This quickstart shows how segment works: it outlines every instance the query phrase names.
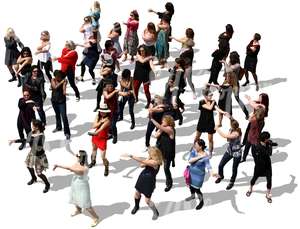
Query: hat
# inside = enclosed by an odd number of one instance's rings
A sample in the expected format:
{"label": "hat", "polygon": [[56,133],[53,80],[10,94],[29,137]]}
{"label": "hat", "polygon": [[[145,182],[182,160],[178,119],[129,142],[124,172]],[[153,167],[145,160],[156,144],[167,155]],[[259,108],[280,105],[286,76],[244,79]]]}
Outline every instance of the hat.
{"label": "hat", "polygon": [[103,65],[110,66],[112,66],[114,61],[113,60],[112,56],[106,53],[104,54],[103,55],[102,53],[101,58]]}
{"label": "hat", "polygon": [[100,107],[97,111],[99,112],[106,113],[110,113],[111,111],[108,107],[106,103],[102,103],[101,102]]}

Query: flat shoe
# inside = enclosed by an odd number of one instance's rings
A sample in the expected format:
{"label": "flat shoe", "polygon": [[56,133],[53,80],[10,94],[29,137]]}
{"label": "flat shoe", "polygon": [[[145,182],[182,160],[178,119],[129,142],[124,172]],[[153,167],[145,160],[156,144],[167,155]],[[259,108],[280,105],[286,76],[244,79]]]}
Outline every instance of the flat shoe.
{"label": "flat shoe", "polygon": [[251,197],[250,196],[252,192],[251,191],[247,191],[246,194],[247,197]]}
{"label": "flat shoe", "polygon": [[98,217],[98,219],[94,221],[91,225],[91,227],[95,227],[96,226],[100,223],[100,219]]}

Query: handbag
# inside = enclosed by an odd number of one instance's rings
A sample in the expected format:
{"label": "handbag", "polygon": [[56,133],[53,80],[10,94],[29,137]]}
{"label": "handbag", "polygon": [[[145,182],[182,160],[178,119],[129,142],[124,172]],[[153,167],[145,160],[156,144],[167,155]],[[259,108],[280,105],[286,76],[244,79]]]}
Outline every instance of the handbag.
{"label": "handbag", "polygon": [[188,165],[185,169],[183,175],[185,179],[186,185],[189,186],[190,184],[190,179],[191,181],[190,174],[190,166]]}

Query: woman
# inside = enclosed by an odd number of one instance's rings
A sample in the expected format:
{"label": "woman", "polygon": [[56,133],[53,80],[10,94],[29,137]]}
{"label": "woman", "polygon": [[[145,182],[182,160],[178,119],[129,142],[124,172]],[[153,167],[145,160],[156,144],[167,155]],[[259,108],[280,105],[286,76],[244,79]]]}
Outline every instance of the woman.
{"label": "woman", "polygon": [[149,89],[150,83],[150,79],[149,77],[151,69],[153,72],[155,71],[153,63],[153,57],[149,55],[150,54],[146,52],[145,45],[141,45],[138,49],[137,59],[135,63],[134,75],[133,76],[134,89],[134,93],[136,96],[136,103],[138,100],[138,95],[140,86],[143,82],[144,91],[147,101],[147,103],[145,107],[146,109],[148,108],[151,101],[151,95]]}
{"label": "woman", "polygon": [[142,193],[145,197],[145,200],[146,204],[150,207],[153,212],[153,215],[152,220],[156,220],[158,218],[159,214],[159,213],[154,203],[152,202],[151,197],[155,188],[156,184],[156,176],[158,172],[163,160],[161,151],[158,148],[154,147],[149,147],[149,148],[148,152],[149,156],[148,158],[144,160],[133,155],[125,155],[136,161],[140,163],[141,167],[145,169],[141,172],[136,183],[135,187],[136,191],[134,196],[135,204],[134,208],[132,209],[131,214],[136,214],[136,213],[139,209],[139,205]]}
{"label": "woman", "polygon": [[176,147],[175,138],[176,134],[175,129],[175,123],[173,118],[169,115],[165,115],[162,119],[162,123],[160,124],[153,119],[151,117],[151,120],[157,129],[155,136],[157,139],[156,147],[162,152],[164,165],[164,169],[166,180],[166,187],[163,191],[168,192],[172,188],[173,182],[172,176],[170,171],[170,167],[171,163],[175,161],[175,145]]}
{"label": "woman", "polygon": [[71,136],[67,114],[66,99],[66,91],[67,81],[64,77],[64,76],[63,72],[59,70],[55,70],[54,73],[54,79],[53,77],[51,81],[52,95],[51,100],[53,108],[55,113],[56,121],[56,128],[51,132],[55,133],[62,130],[61,117],[63,120],[64,129],[64,133],[65,135],[67,140],[69,140]]}
{"label": "woman", "polygon": [[209,172],[211,176],[216,176],[216,175],[212,170],[209,159],[210,159],[210,155],[208,154],[204,151],[206,147],[204,140],[200,139],[197,139],[194,144],[194,146],[190,153],[190,155],[188,161],[190,165],[190,182],[189,189],[190,187],[191,196],[185,199],[185,201],[190,201],[194,199],[195,199],[195,193],[197,193],[198,198],[200,202],[199,203],[196,207],[196,210],[200,210],[203,206],[204,204],[204,200],[203,195],[200,189],[201,189],[204,181],[205,174],[206,174],[205,170],[206,168]]}
{"label": "woman", "polygon": [[22,150],[26,145],[26,140],[24,136],[24,129],[25,131],[27,136],[28,136],[31,130],[31,123],[34,118],[35,120],[35,112],[34,110],[35,102],[31,99],[29,90],[25,88],[23,91],[23,98],[20,98],[18,104],[19,110],[19,114],[17,120],[17,126],[20,139],[18,142],[22,143],[19,147],[19,150]]}
{"label": "woman", "polygon": [[123,51],[122,50],[121,46],[119,42],[119,39],[122,33],[121,27],[120,23],[116,22],[113,25],[113,29],[109,32],[108,37],[109,38],[113,41],[113,47],[116,49],[118,58],[121,57]]}
{"label": "woman", "polygon": [[244,65],[246,81],[242,86],[245,86],[249,84],[249,71],[251,72],[255,81],[256,87],[256,91],[260,90],[259,89],[258,80],[256,72],[257,58],[257,56],[260,50],[260,44],[259,42],[261,38],[261,35],[257,33],[255,33],[253,38],[248,45],[246,51],[246,56]]}
{"label": "woman", "polygon": [[[79,30],[82,34],[83,32],[83,39],[84,43],[87,42],[90,37],[93,36],[92,23],[92,18],[89,16],[87,16],[83,18],[84,21]],[[85,51],[84,52],[85,54]]]}
{"label": "woman", "polygon": [[194,33],[193,29],[189,28],[187,28],[185,33],[185,37],[178,39],[176,38],[171,36],[170,38],[182,44],[182,46],[180,52],[180,58],[184,59],[185,61],[185,70],[184,77],[185,79],[188,83],[193,93],[193,98],[196,99],[196,94],[194,85],[192,81],[192,67],[194,54],[193,47],[195,45],[194,40]]}
{"label": "woman", "polygon": [[156,29],[154,23],[150,22],[151,23],[148,23],[146,28],[143,33],[142,38],[144,42],[146,50],[151,56],[155,56],[155,45],[157,37],[157,34]]}
{"label": "woman", "polygon": [[58,60],[59,63],[61,63],[61,70],[67,77],[71,87],[72,87],[75,93],[77,103],[80,99],[80,94],[78,89],[75,83],[75,67],[78,56],[77,52],[75,50],[76,46],[74,42],[70,40],[68,41],[66,41],[65,46],[62,51],[61,57],[57,58],[54,57],[53,60],[54,61]]}
{"label": "woman", "polygon": [[218,85],[218,75],[222,68],[221,60],[226,60],[230,50],[230,46],[229,42],[234,32],[233,28],[231,24],[227,24],[225,28],[226,28],[226,31],[220,34],[218,38],[219,43],[218,45],[218,49],[213,52],[212,55],[213,58],[212,63],[210,70],[210,77],[208,82],[209,84],[213,83]]}
{"label": "woman", "polygon": [[202,92],[204,99],[199,101],[199,106],[200,114],[197,126],[196,136],[195,137],[195,141],[201,137],[202,133],[208,133],[209,147],[209,152],[210,156],[212,156],[213,148],[213,135],[215,132],[215,127],[214,116],[213,111],[216,110],[220,113],[225,114],[225,112],[220,109],[217,105],[215,100],[212,99],[213,93],[208,89],[204,89]]}
{"label": "woman", "polygon": [[13,68],[13,65],[15,65],[20,54],[19,50],[18,49],[18,45],[22,50],[24,47],[24,46],[22,42],[20,40],[15,34],[14,30],[12,28],[8,28],[5,35],[4,40],[6,49],[5,52],[5,64],[7,67],[9,71],[12,76],[12,78],[7,81],[11,82],[17,80],[17,78],[15,72]]}
{"label": "woman", "polygon": [[161,65],[161,68],[164,68],[166,63],[169,56],[169,45],[168,40],[169,36],[170,26],[167,19],[164,17],[163,17],[160,22],[157,26],[158,28],[157,30],[158,32],[156,44],[156,56],[158,59],[158,64]]}
{"label": "woman", "polygon": [[[26,158],[25,165],[26,163],[27,168],[29,171],[31,176],[31,180],[26,184],[31,185],[36,182],[37,182],[37,178],[35,174],[35,171],[38,176],[45,183],[45,187],[43,191],[43,193],[47,193],[50,189],[50,185],[47,179],[47,178],[42,172],[48,168],[48,161],[45,153],[44,146],[45,139],[44,130],[45,130],[44,126],[42,122],[34,119],[32,122],[32,130],[29,134],[27,140],[31,148],[31,149]],[[9,144],[20,141],[18,140],[13,140],[9,142],[11,143]]]}
{"label": "woman", "polygon": [[224,180],[224,175],[223,170],[224,166],[233,158],[232,173],[229,184],[226,188],[226,190],[230,190],[234,185],[235,180],[237,175],[238,167],[241,160],[241,153],[242,155],[241,146],[241,137],[242,133],[240,128],[239,127],[239,123],[235,120],[228,114],[227,114],[230,119],[230,123],[231,127],[227,135],[226,133],[225,133],[220,130],[220,128],[216,127],[216,131],[220,134],[220,136],[227,139],[228,143],[226,151],[223,156],[219,164],[218,169],[218,177],[215,183],[220,183],[223,178]]}
{"label": "woman", "polygon": [[51,55],[49,51],[51,47],[50,38],[50,33],[46,30],[41,32],[40,43],[36,50],[35,55],[37,55],[38,61],[37,65],[38,65],[41,70],[44,68],[46,74],[49,80],[50,83],[52,78],[50,71],[51,72],[53,72],[51,57]]}
{"label": "woman", "polygon": [[254,146],[253,154],[255,165],[254,170],[254,174],[250,182],[250,187],[246,194],[249,198],[253,190],[253,187],[258,177],[266,177],[267,181],[267,189],[266,196],[268,203],[272,203],[271,186],[272,188],[272,165],[270,156],[272,155],[272,142],[270,139],[270,133],[268,132],[262,132],[259,136],[259,142],[258,144]]}
{"label": "woman", "polygon": [[139,25],[139,15],[137,11],[135,10],[134,10],[130,13],[130,17],[127,22],[123,22],[123,24],[127,26],[127,30],[124,39],[124,48],[123,46],[124,53],[124,57],[123,61],[126,61],[128,52],[131,57],[131,61],[133,62],[134,60],[134,56],[135,56],[137,52],[137,48],[139,43],[139,39],[137,33],[137,32]]}
{"label": "woman", "polygon": [[133,88],[133,80],[131,76],[131,73],[129,69],[124,69],[122,72],[122,77],[120,81],[120,85],[121,87],[119,92],[119,96],[121,96],[121,99],[119,99],[118,108],[119,106],[118,113],[118,121],[124,120],[123,119],[123,113],[125,105],[128,101],[129,109],[129,113],[131,117],[131,124],[130,129],[134,129],[135,127],[134,105],[135,100],[135,96]]}
{"label": "woman", "polygon": [[99,1],[95,1],[94,0],[93,5],[90,10],[89,16],[91,17],[92,21],[92,30],[97,41],[97,44],[99,44],[101,40],[101,36],[99,30],[99,21],[101,14],[101,9]]}
{"label": "woman", "polygon": [[269,98],[267,94],[263,93],[260,93],[258,101],[253,101],[249,96],[245,96],[248,101],[250,106],[254,109],[253,113],[250,116],[248,125],[244,135],[243,144],[245,146],[242,158],[242,162],[246,161],[247,156],[250,149],[250,147],[252,151],[252,146],[258,143],[258,137],[262,130],[264,126],[264,118],[268,116],[269,106]]}
{"label": "woman", "polygon": [[31,68],[31,76],[26,79],[24,83],[24,87],[29,89],[31,96],[32,100],[34,101],[37,108],[38,113],[43,124],[46,125],[46,117],[45,112],[43,108],[43,104],[46,98],[46,94],[44,89],[44,85],[45,81],[42,72],[37,65],[33,65]]}
{"label": "woman", "polygon": [[31,51],[29,47],[24,47],[21,51],[16,63],[13,67],[15,71],[15,73],[18,79],[18,85],[16,86],[21,87],[19,86],[24,85],[24,81],[28,78],[28,74],[30,74],[31,66],[33,60]]}
{"label": "woman", "polygon": [[82,45],[77,45],[84,47],[86,50],[85,54],[84,52],[84,57],[81,63],[81,81],[83,81],[83,79],[85,72],[86,68],[85,66],[87,65],[89,69],[89,72],[92,78],[92,84],[95,85],[96,83],[94,70],[99,59],[99,57],[100,53],[98,52],[97,43],[97,42],[93,35],[91,35],[87,41]]}
{"label": "woman", "polygon": [[90,190],[88,179],[87,173],[88,175],[87,160],[87,154],[84,150],[80,150],[78,155],[76,155],[77,159],[77,162],[71,166],[65,166],[54,164],[53,171],[57,168],[61,168],[70,171],[74,173],[74,175],[72,179],[70,197],[70,203],[75,205],[76,209],[75,212],[70,215],[73,217],[82,213],[82,209],[86,209],[90,214],[92,216],[93,222],[90,226],[95,227],[100,221],[99,217],[91,205]]}
{"label": "woman", "polygon": [[104,176],[108,176],[109,172],[109,162],[106,157],[107,142],[109,129],[111,124],[111,119],[110,112],[111,112],[105,103],[101,103],[98,112],[98,114],[95,119],[92,128],[96,130],[92,132],[88,132],[89,135],[93,136],[92,139],[92,149],[91,162],[88,167],[91,168],[96,165],[96,161],[97,149],[99,149],[101,154],[101,157],[103,161],[103,163],[104,167],[105,165]]}

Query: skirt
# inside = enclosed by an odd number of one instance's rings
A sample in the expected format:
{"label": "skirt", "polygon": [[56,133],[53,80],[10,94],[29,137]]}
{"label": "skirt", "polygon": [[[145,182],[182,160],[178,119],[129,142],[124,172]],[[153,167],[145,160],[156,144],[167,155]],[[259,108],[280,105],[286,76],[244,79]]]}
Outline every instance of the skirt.
{"label": "skirt", "polygon": [[72,179],[70,195],[70,199],[69,203],[73,204],[81,208],[91,208],[90,189],[88,181],[88,177],[74,175],[73,179]]}
{"label": "skirt", "polygon": [[37,174],[39,174],[41,173],[48,168],[49,168],[48,160],[47,159],[46,154],[44,154],[40,156],[35,156],[33,153],[29,152],[26,158],[25,162],[26,166],[30,168],[34,168],[35,169]]}

